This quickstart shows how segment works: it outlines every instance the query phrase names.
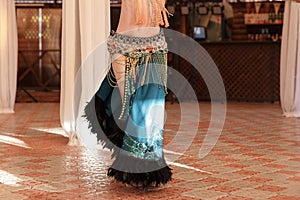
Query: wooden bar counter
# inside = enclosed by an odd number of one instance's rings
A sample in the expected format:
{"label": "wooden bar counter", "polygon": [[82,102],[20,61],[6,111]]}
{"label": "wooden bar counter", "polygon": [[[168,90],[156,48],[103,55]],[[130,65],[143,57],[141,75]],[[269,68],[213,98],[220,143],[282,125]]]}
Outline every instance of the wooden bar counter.
{"label": "wooden bar counter", "polygon": [[[224,83],[228,102],[229,101],[258,102],[272,102],[279,101],[279,92],[280,53],[280,42],[267,42],[247,41],[243,42],[240,41],[236,42],[202,42],[200,43],[213,59],[218,68]],[[177,64],[173,63],[174,67],[187,78],[194,89],[197,96],[198,100],[208,101],[210,98],[207,87],[200,74],[185,60],[179,57]]]}

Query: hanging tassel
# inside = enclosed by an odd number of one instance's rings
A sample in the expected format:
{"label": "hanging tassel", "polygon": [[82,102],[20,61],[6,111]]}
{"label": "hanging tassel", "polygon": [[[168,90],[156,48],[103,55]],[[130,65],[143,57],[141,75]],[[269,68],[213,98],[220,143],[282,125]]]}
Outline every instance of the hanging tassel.
{"label": "hanging tassel", "polygon": [[170,16],[174,16],[165,8],[165,0],[161,0],[162,9],[163,15],[164,25],[165,27],[169,27],[169,24],[168,19]]}
{"label": "hanging tassel", "polygon": [[135,6],[136,20],[136,24],[142,24],[143,20],[142,21],[141,10],[141,6],[139,4],[139,0],[135,0]]}
{"label": "hanging tassel", "polygon": [[168,12],[168,11],[165,7],[165,0],[154,0],[157,2],[155,2],[158,7],[159,7],[159,11],[157,15],[159,15],[159,19],[158,24],[166,27],[169,27],[168,17],[171,16],[172,16],[172,14]]}
{"label": "hanging tassel", "polygon": [[[165,27],[169,27],[168,17],[171,16],[172,16],[172,14],[168,12],[168,11],[165,7],[165,0],[143,0],[143,2],[147,2],[147,4],[146,6],[148,10],[148,14],[151,18],[151,22],[154,26],[158,26],[160,25]],[[141,6],[139,0],[135,0],[136,24],[142,24],[143,22],[143,17],[142,15],[146,13],[142,13],[142,4]]]}
{"label": "hanging tassel", "polygon": [[163,12],[164,25],[166,28],[169,27],[169,22],[168,21],[166,12]]}
{"label": "hanging tassel", "polygon": [[145,66],[144,73],[141,81],[141,85],[142,87],[145,83],[147,70],[148,65],[151,55],[146,55],[144,59],[143,65]]}

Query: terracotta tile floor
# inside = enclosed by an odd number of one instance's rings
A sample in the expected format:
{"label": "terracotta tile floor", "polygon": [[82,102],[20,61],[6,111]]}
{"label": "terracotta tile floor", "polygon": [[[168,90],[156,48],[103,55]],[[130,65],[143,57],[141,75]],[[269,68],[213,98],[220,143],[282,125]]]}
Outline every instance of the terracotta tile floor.
{"label": "terracotta tile floor", "polygon": [[[143,191],[127,187],[113,181],[106,176],[107,166],[111,163],[110,152],[102,150],[88,150],[81,147],[67,146],[68,139],[62,135],[59,120],[59,103],[44,103],[40,104],[28,103],[18,103],[15,110],[16,114],[0,115],[0,199],[6,200],[33,199],[136,199],[218,199],[222,200],[245,199],[295,200],[300,198],[300,118],[282,118],[280,106],[276,104],[262,104],[228,103],[227,108],[227,116],[223,131],[216,145],[211,153],[202,159],[197,156],[210,121],[210,103],[200,103],[201,119],[193,119],[191,110],[190,122],[199,123],[197,134],[189,148],[171,165],[174,175],[173,181],[158,190],[152,191]],[[180,119],[179,104],[168,104],[166,111],[168,116],[166,121],[165,140],[166,145],[172,140],[177,132]],[[189,107],[189,103],[183,106]]]}

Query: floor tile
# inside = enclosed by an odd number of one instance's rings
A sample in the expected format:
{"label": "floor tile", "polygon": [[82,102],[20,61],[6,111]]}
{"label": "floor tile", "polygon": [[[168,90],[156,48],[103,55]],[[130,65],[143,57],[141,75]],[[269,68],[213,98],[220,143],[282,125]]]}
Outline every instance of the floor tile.
{"label": "floor tile", "polygon": [[228,103],[226,119],[222,133],[212,151],[203,158],[199,159],[199,152],[210,123],[210,103],[202,102],[197,104],[201,110],[200,120],[196,118],[192,108],[194,103],[171,104],[167,102],[166,109],[168,115],[165,126],[164,142],[166,147],[176,137],[181,118],[180,111],[182,106],[189,112],[181,134],[191,133],[193,125],[200,125],[195,136],[186,150],[182,151],[183,145],[179,144],[172,149],[166,149],[166,156],[172,156],[176,153],[181,153],[178,158],[169,163],[174,173],[173,180],[163,187],[151,191],[147,191],[130,188],[107,177],[107,168],[111,163],[111,153],[100,148],[95,150],[88,150],[79,146],[68,146],[68,139],[60,126],[59,113],[59,103],[17,103],[15,107],[15,114],[0,114],[0,199],[11,200],[41,200],[68,199],[72,200],[99,199],[127,199],[131,200],[146,199],[213,200],[254,200],[258,199],[285,200],[300,200],[300,118],[286,118],[282,116],[280,104],[254,103]]}

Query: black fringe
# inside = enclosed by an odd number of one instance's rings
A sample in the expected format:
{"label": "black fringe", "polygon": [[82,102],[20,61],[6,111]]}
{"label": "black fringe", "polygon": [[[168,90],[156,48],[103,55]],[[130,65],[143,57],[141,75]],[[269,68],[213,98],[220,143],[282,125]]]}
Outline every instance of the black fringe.
{"label": "black fringe", "polygon": [[[106,80],[101,84],[107,84],[105,85],[101,85],[100,90],[102,86],[104,86],[106,90],[110,90],[106,96],[100,99],[96,94],[87,104],[85,108],[85,113],[83,116],[88,121],[88,125],[92,133],[96,134],[98,142],[103,144],[105,149],[106,148],[110,149],[113,153],[112,155],[115,159],[112,165],[108,170],[108,176],[113,177],[118,181],[132,185],[145,188],[152,186],[156,187],[166,183],[171,180],[172,173],[170,169],[163,158],[156,160],[143,159],[137,158],[123,154],[121,149],[122,147],[124,135],[125,135],[123,126],[120,122],[116,123],[114,116],[119,116],[118,114],[114,114],[110,104],[113,89]],[[121,104],[114,110],[121,111]],[[154,169],[151,171],[144,171],[147,169]],[[126,121],[122,123],[125,125]]]}
{"label": "black fringe", "polygon": [[170,181],[172,175],[171,168],[168,167],[164,159],[155,160],[143,159],[138,158],[130,156],[126,156],[121,152],[117,157],[108,171],[108,176],[113,177],[118,181],[134,186],[145,188],[150,187],[157,187]]}
{"label": "black fringe", "polygon": [[114,119],[113,115],[109,115],[106,113],[106,109],[105,102],[102,100],[96,95],[95,95],[90,102],[88,102],[85,108],[85,115],[82,117],[85,117],[89,124],[88,127],[91,128],[91,133],[96,134],[98,142],[103,144],[105,149],[106,148],[115,151],[117,147],[120,148],[122,147],[123,139],[125,133],[122,130],[116,123]]}

